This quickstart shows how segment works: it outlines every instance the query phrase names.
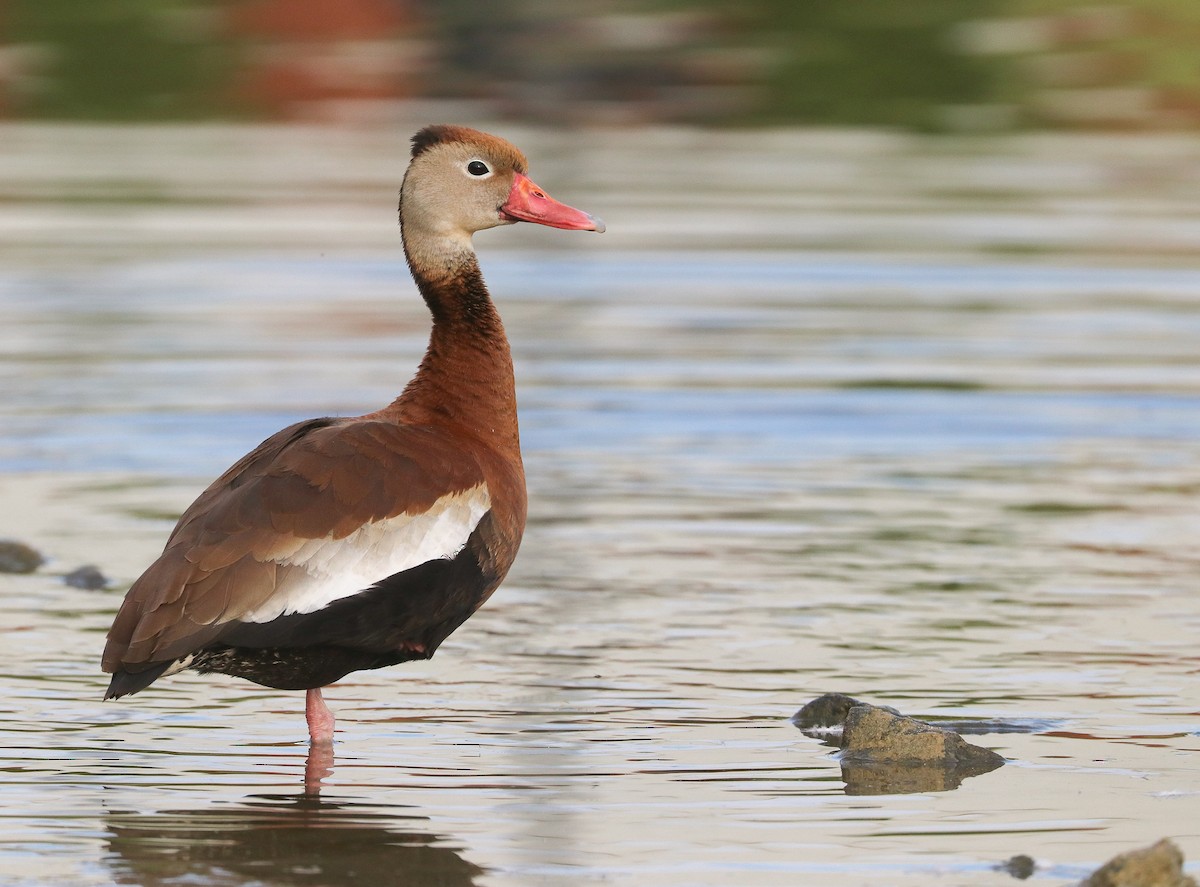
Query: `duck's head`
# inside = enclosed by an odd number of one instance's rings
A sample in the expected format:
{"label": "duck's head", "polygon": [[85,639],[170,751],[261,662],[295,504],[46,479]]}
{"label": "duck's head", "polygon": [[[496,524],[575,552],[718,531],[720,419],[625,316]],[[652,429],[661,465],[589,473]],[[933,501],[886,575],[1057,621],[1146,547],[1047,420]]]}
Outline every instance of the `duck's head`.
{"label": "duck's head", "polygon": [[473,129],[448,125],[433,125],[421,130],[413,139],[412,159],[401,188],[400,215],[404,229],[462,242],[468,241],[474,232],[519,221],[525,221],[565,229],[604,232],[603,221],[555,200],[526,176],[527,159],[515,146],[500,138]]}

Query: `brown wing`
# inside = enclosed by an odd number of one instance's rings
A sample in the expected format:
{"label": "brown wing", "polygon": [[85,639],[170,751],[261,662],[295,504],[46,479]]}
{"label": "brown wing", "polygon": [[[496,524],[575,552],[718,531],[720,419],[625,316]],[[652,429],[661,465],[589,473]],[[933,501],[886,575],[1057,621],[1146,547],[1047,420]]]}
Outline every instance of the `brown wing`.
{"label": "brown wing", "polygon": [[280,430],[224,473],[182,514],[161,555],[131,587],[110,630],[102,662],[105,672],[132,671],[181,658],[214,641],[231,621],[255,609],[286,584],[289,572],[299,568],[278,562],[312,539],[343,539],[364,524],[405,513],[414,514],[427,510],[439,497],[473,487],[485,480],[476,460],[452,444],[445,434],[431,428],[402,426],[376,419],[314,419]]}

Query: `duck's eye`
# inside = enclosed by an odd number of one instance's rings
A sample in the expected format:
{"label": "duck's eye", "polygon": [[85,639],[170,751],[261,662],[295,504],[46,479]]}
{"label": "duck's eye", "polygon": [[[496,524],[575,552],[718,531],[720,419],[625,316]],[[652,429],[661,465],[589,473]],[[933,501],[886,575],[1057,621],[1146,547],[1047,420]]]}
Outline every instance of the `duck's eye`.
{"label": "duck's eye", "polygon": [[467,166],[467,171],[473,176],[483,176],[488,174],[490,170],[486,163],[478,160],[472,160]]}

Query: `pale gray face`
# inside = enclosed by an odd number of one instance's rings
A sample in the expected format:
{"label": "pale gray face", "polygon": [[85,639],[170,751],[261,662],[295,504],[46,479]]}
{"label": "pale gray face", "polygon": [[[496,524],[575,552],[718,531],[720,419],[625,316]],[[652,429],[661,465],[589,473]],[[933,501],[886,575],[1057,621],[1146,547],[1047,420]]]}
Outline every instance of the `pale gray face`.
{"label": "pale gray face", "polygon": [[446,128],[453,136],[422,148],[412,161],[402,187],[402,218],[410,243],[418,237],[432,238],[468,247],[473,232],[519,221],[526,221],[562,229],[604,231],[603,221],[554,200],[525,175],[527,164],[524,155],[508,142],[487,134],[461,128]]}
{"label": "pale gray face", "polygon": [[433,145],[414,158],[405,177],[402,192],[403,222],[415,231],[457,241],[468,241],[474,232],[510,223],[515,220],[502,217],[501,210],[512,191],[517,171],[524,168],[523,159],[515,149],[497,139],[454,141]]}

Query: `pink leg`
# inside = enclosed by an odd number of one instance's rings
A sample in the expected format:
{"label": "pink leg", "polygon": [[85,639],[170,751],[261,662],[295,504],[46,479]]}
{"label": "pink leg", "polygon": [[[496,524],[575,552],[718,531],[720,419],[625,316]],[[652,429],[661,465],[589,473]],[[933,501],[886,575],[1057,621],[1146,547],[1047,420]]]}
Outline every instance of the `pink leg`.
{"label": "pink leg", "polygon": [[312,746],[329,745],[333,742],[335,719],[323,699],[320,687],[307,690],[306,701],[306,717]]}

